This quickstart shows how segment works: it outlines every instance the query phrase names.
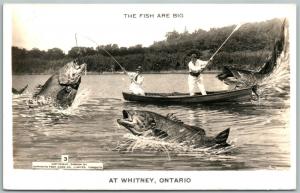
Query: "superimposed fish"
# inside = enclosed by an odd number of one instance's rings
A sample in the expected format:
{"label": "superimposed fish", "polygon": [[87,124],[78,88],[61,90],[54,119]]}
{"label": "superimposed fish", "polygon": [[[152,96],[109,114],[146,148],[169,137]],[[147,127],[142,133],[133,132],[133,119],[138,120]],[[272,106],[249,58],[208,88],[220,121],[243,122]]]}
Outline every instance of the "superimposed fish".
{"label": "superimposed fish", "polygon": [[225,66],[222,71],[217,77],[226,84],[231,85],[235,85],[235,87],[247,87],[256,85],[260,82],[262,81],[272,73],[277,66],[279,62],[279,58],[286,48],[287,46],[287,33],[286,20],[284,20],[281,26],[281,28],[280,37],[273,42],[275,42],[273,48],[272,52],[266,61],[266,62],[261,64],[259,70],[255,71],[251,71],[246,69],[240,69],[236,66]]}
{"label": "superimposed fish", "polygon": [[139,136],[143,136],[156,137],[167,141],[181,143],[197,148],[198,147],[216,147],[216,148],[229,146],[230,145],[226,142],[229,135],[230,129],[226,129],[215,136],[206,136],[205,130],[196,126],[192,126],[185,124],[174,116],[169,114],[165,116],[152,112],[148,111],[130,110],[122,110],[123,118],[117,120],[118,123],[127,129],[133,134]]}
{"label": "superimposed fish", "polygon": [[86,68],[86,64],[85,63],[81,64],[79,64],[78,60],[75,60],[68,63],[63,67],[56,73],[49,78],[43,85],[39,85],[35,90],[33,94],[33,98],[36,98],[41,97],[49,99],[49,98],[58,106],[64,108],[71,106],[75,98],[81,82],[81,75],[85,68]]}

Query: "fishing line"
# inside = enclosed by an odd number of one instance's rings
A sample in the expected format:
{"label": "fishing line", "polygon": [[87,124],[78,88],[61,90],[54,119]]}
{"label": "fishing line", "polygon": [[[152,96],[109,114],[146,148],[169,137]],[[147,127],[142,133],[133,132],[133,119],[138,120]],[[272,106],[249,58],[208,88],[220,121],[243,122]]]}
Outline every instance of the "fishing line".
{"label": "fishing line", "polygon": [[233,34],[233,33],[239,29],[243,24],[238,24],[231,33],[225,40],[221,45],[210,58],[209,60],[212,60],[213,58],[225,44]]}
{"label": "fishing line", "polygon": [[[80,34],[80,37],[81,35],[84,39],[85,38],[95,44],[96,44],[97,47],[101,49],[111,57],[119,66],[127,75],[127,72],[123,66],[114,58],[116,57],[114,57],[106,50],[98,44],[96,43],[98,42],[96,42],[87,36]],[[77,42],[77,38],[76,38],[76,42]],[[75,38],[76,36],[76,35],[75,33]]]}
{"label": "fishing line", "polygon": [[[78,47],[77,37],[77,33],[75,33],[75,34],[76,47]],[[87,74],[87,65],[85,65],[85,77]]]}
{"label": "fishing line", "polygon": [[[234,33],[235,32],[245,23],[239,23],[241,24],[237,24],[236,26],[230,34],[221,45],[210,58],[209,61],[213,60],[214,57],[225,44]],[[202,73],[209,65],[208,66],[209,62],[208,62],[201,71]]]}

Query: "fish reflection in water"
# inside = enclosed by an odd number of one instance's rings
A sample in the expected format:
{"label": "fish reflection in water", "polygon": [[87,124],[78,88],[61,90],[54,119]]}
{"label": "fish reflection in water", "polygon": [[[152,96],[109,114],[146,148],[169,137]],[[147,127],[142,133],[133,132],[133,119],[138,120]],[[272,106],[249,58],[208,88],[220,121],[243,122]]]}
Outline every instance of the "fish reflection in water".
{"label": "fish reflection in water", "polygon": [[[225,170],[286,169],[290,168],[290,158],[289,123],[288,114],[290,106],[289,101],[289,87],[280,87],[282,92],[269,90],[265,97],[261,96],[260,103],[256,101],[244,103],[238,103],[183,106],[156,105],[133,103],[123,101],[121,93],[129,84],[127,78],[122,81],[123,75],[84,76],[79,90],[71,108],[62,110],[49,106],[37,106],[31,109],[25,104],[33,88],[32,84],[44,81],[47,76],[13,76],[13,84],[20,85],[30,83],[24,94],[13,98],[13,119],[14,167],[21,169],[31,169],[32,161],[60,161],[60,155],[68,155],[71,162],[104,162],[104,169],[114,170],[125,169],[158,170]],[[164,116],[171,112],[186,124],[204,128],[208,136],[212,136],[227,128],[231,127],[228,142],[231,146],[222,149],[204,148],[192,148],[179,143],[168,143],[164,141],[150,138],[133,136],[126,129],[119,126],[116,121],[122,114],[123,109],[143,110],[155,112]],[[152,92],[172,92],[175,87],[179,93],[187,91],[186,74],[169,74],[164,77],[160,75],[151,75],[145,74],[145,90]],[[204,74],[204,84],[212,86],[206,90],[225,90],[227,86],[221,83],[216,79],[214,74]],[[180,81],[158,87],[164,78],[172,79]],[[114,84],[114,88],[110,87],[113,81],[120,84]],[[280,82],[286,85],[285,81]],[[148,80],[152,84],[147,84]]]}

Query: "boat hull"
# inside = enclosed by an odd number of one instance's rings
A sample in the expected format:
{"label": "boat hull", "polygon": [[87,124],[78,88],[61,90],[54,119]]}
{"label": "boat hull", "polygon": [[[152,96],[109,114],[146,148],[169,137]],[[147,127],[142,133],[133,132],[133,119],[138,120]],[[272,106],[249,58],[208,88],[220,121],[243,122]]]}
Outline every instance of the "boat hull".
{"label": "boat hull", "polygon": [[145,96],[132,94],[134,93],[123,92],[123,98],[128,101],[142,102],[149,103],[171,103],[178,104],[201,103],[208,103],[219,102],[242,101],[249,101],[251,100],[252,92],[252,88],[249,88],[245,89],[229,91],[225,91],[207,92],[207,95],[201,95],[200,93],[196,93],[196,95],[192,96],[191,96],[187,93],[145,93]]}

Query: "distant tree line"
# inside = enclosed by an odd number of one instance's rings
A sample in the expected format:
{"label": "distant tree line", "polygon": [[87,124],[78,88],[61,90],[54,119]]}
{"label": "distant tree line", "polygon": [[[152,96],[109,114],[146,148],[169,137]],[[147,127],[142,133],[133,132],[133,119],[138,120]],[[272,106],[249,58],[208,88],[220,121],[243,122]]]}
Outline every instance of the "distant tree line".
{"label": "distant tree line", "polygon": [[[138,45],[130,47],[120,47],[116,44],[102,45],[95,48],[89,47],[74,47],[65,54],[60,48],[55,48],[43,51],[36,48],[29,50],[16,47],[12,47],[12,68],[14,74],[33,73],[53,73],[69,61],[76,56],[77,50],[81,51],[83,59],[87,65],[87,71],[100,73],[108,71],[120,71],[121,69],[112,58],[105,51],[109,52],[120,64],[130,71],[134,70],[137,66],[141,65],[145,71],[180,70],[186,69],[192,53],[196,53],[201,59],[206,60],[214,53],[236,26],[229,26],[220,28],[211,28],[208,32],[200,29],[190,33],[186,31],[180,34],[176,31],[168,32],[164,41],[154,42],[150,47],[142,47],[142,45]],[[265,22],[249,23],[245,24],[239,28],[215,57],[212,64],[208,70],[217,70],[222,68],[222,66],[232,64],[240,66],[241,69],[251,69],[260,64],[264,63],[272,51],[275,39],[279,37],[282,20],[278,19],[274,19]]]}

